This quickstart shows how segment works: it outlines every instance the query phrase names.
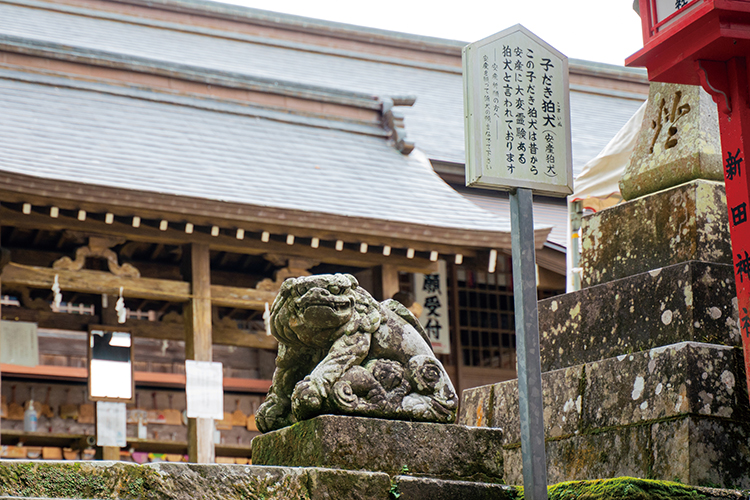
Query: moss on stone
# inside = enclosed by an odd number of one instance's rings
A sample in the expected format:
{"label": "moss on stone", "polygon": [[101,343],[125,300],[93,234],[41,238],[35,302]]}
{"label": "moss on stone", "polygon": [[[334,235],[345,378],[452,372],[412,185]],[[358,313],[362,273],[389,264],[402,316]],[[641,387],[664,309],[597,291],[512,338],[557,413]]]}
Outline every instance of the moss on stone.
{"label": "moss on stone", "polygon": [[[650,480],[627,477],[582,481],[575,481],[559,483],[548,488],[548,500],[607,500],[611,499],[632,500],[698,500],[709,498],[693,487],[674,482]],[[524,498],[523,487],[518,487],[519,500]]]}
{"label": "moss on stone", "polygon": [[[284,458],[288,458],[289,452],[287,444],[290,440],[295,443],[308,443],[304,450],[296,450],[303,454],[306,466],[324,466],[323,462],[322,451],[313,445],[318,440],[310,438],[315,434],[315,427],[311,420],[304,420],[285,428],[283,433],[279,432],[273,432],[263,435],[263,439],[254,439],[252,445],[252,453],[254,464],[272,464],[277,465],[282,463]],[[296,457],[289,463],[284,465],[298,466]]]}
{"label": "moss on stone", "polygon": [[[398,498],[400,477],[410,472],[405,470],[390,479],[384,475],[378,478],[348,471],[317,469],[265,469],[244,468],[172,464],[163,470],[128,464],[103,465],[94,463],[44,463],[20,462],[3,462],[0,466],[0,495],[19,497],[80,498],[152,500],[194,498],[221,498],[229,500],[309,500],[313,498]],[[622,477],[613,479],[564,482],[548,487],[548,500],[598,500],[611,499],[634,500],[708,500],[712,498],[739,498],[723,493],[717,496],[715,491],[674,482]],[[508,488],[508,498],[523,500],[523,487]],[[472,478],[481,482],[496,482],[489,478]]]}
{"label": "moss on stone", "polygon": [[150,468],[119,464],[112,467],[98,467],[80,463],[57,463],[9,462],[0,467],[0,493],[11,496],[61,498],[107,498],[130,499],[155,499],[168,498],[163,493],[159,474]]}

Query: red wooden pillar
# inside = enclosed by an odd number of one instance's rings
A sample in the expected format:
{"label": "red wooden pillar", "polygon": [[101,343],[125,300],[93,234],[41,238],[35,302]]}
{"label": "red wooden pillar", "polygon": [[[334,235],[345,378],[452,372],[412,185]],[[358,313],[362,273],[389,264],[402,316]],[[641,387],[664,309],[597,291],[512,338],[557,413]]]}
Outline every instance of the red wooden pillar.
{"label": "red wooden pillar", "polygon": [[703,88],[712,96],[718,107],[722,149],[722,154],[728,212],[738,304],[739,324],[744,353],[744,361],[747,383],[750,388],[750,221],[747,216],[750,211],[750,167],[746,154],[750,149],[750,96],[748,85],[750,80],[746,57],[734,57],[725,62],[698,60],[696,64]]}

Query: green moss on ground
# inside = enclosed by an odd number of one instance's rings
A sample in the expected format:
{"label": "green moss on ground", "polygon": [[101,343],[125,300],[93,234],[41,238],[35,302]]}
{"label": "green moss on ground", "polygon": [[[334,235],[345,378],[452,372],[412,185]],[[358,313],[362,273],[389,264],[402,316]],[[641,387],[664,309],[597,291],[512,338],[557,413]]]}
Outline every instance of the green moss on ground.
{"label": "green moss on ground", "polygon": [[[548,488],[548,500],[602,500],[609,499],[632,500],[697,500],[708,499],[705,495],[701,493],[694,487],[675,482],[643,479],[628,477],[582,481],[574,481],[559,483]],[[518,499],[523,499],[523,487],[518,487],[519,494]]]}
{"label": "green moss on ground", "polygon": [[54,464],[27,462],[5,462],[0,469],[0,493],[11,496],[61,498],[110,498],[155,500],[167,497],[159,492],[160,479],[159,474],[150,468],[135,466],[95,467],[84,463]]}

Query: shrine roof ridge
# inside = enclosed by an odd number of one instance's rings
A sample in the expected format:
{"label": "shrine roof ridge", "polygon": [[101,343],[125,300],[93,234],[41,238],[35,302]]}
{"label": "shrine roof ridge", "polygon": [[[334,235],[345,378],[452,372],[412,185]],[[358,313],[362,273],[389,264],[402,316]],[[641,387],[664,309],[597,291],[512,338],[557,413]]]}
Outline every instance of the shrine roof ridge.
{"label": "shrine roof ridge", "polygon": [[467,43],[455,40],[407,33],[319,19],[206,0],[118,0],[122,3],[176,11],[198,13],[205,16],[213,16],[283,27],[291,27],[303,31],[322,33],[332,36],[353,38],[371,42],[397,45],[410,44],[420,49],[459,55],[462,47]]}
{"label": "shrine roof ridge", "polygon": [[181,93],[171,93],[136,84],[122,85],[106,80],[97,81],[69,78],[69,75],[52,71],[17,71],[0,63],[0,79],[12,80],[64,88],[95,91],[99,93],[136,99],[185,106],[217,112],[264,119],[325,129],[333,129],[384,138],[388,138],[390,134],[379,122],[370,122],[339,119],[329,116],[297,113],[223,99],[218,99]]}
{"label": "shrine roof ridge", "polygon": [[212,69],[194,65],[161,60],[135,55],[128,55],[117,52],[59,43],[46,40],[0,33],[0,50],[42,57],[151,73],[204,83],[297,97],[308,99],[376,110],[380,110],[382,106],[381,98],[376,95],[330,87],[319,86],[292,81],[224,70]]}

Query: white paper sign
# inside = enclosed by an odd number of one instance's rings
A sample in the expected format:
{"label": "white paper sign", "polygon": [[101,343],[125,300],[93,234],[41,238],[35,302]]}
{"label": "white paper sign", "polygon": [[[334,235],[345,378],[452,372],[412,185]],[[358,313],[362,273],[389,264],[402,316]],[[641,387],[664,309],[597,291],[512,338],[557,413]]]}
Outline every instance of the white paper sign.
{"label": "white paper sign", "polygon": [[415,300],[423,307],[419,320],[431,341],[434,352],[438,354],[450,354],[450,334],[448,310],[447,279],[447,265],[442,259],[439,263],[439,272],[428,275],[415,274]]}
{"label": "white paper sign", "polygon": [[192,418],[208,418],[220,420],[224,418],[223,395],[223,372],[222,363],[202,361],[186,360],[186,379],[187,417]]}
{"label": "white paper sign", "polygon": [[656,0],[656,13],[655,17],[657,22],[661,22],[679,11],[679,16],[675,16],[675,18],[680,17],[689,10],[696,6],[699,2],[692,0]]}
{"label": "white paper sign", "polygon": [[127,446],[126,429],[126,404],[114,402],[96,402],[97,419],[96,423],[97,435],[97,446],[102,446],[123,447]]}
{"label": "white paper sign", "polygon": [[572,193],[572,165],[568,71],[568,59],[522,26],[518,25],[467,46],[463,49],[465,125],[467,163],[466,168],[466,185],[496,189],[527,188],[547,195],[562,196]]}
{"label": "white paper sign", "polygon": [[0,321],[0,362],[28,366],[37,366],[39,363],[37,325],[36,323],[14,321]]}

